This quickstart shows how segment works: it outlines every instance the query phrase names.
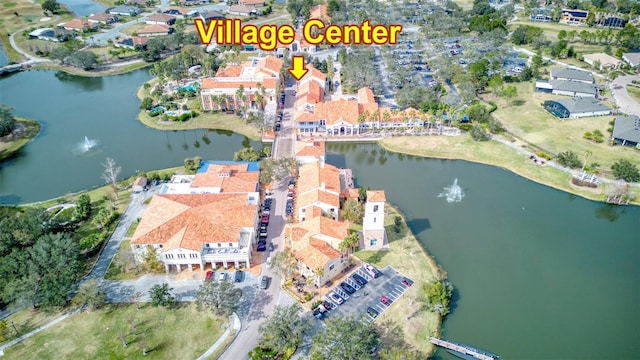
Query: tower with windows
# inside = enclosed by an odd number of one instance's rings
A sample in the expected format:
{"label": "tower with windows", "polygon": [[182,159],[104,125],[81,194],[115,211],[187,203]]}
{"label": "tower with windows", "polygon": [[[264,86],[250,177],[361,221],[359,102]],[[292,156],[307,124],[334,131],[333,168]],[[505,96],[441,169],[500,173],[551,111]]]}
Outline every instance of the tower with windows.
{"label": "tower with windows", "polygon": [[386,201],[386,197],[383,190],[377,190],[375,191],[367,191],[366,194],[365,212],[363,220],[362,243],[360,247],[361,249],[370,250],[377,250],[388,247],[388,242],[384,225],[385,223],[385,213],[384,206]]}

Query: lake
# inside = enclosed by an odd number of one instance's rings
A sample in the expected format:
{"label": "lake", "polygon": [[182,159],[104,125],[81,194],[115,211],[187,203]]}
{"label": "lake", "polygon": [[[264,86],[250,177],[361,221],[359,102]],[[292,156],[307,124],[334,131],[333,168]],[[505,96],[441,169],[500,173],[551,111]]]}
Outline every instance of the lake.
{"label": "lake", "polygon": [[[498,168],[461,161],[435,160],[389,153],[374,144],[328,144],[328,161],[334,165],[353,168],[357,184],[385,190],[389,201],[398,206],[407,218],[409,225],[423,245],[447,271],[456,291],[453,311],[444,324],[444,338],[493,351],[506,359],[638,359],[640,348],[640,207],[613,207],[579,198],[532,182]],[[150,77],[146,70],[104,78],[81,78],[54,71],[39,70],[19,73],[0,79],[2,102],[14,107],[17,115],[38,120],[43,125],[41,134],[15,158],[0,164],[0,203],[14,204],[42,200],[102,184],[100,176],[104,159],[111,156],[122,168],[122,177],[135,175],[136,171],[170,167],[182,164],[184,158],[198,155],[206,159],[228,159],[242,146],[243,136],[204,131],[163,132],[147,128],[136,120],[139,102],[135,94],[137,88]],[[450,203],[438,195],[456,179],[466,194],[460,203]],[[96,142],[96,146],[85,152],[82,148],[85,137]],[[450,359],[449,355],[440,350],[440,357]]]}

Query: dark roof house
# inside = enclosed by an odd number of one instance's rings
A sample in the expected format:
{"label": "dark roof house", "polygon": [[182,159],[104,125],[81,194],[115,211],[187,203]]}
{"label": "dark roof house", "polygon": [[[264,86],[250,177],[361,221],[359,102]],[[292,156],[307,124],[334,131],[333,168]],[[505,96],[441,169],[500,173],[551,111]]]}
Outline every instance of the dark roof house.
{"label": "dark roof house", "polygon": [[575,69],[567,68],[551,68],[551,79],[558,80],[565,80],[578,81],[586,83],[591,83],[592,85],[595,81],[593,75],[589,72],[584,71]]}
{"label": "dark roof house", "polygon": [[551,100],[545,101],[543,105],[545,109],[555,116],[561,119],[597,116],[602,116],[611,114],[611,109],[593,98],[581,97],[574,97],[574,98]]}
{"label": "dark roof house", "polygon": [[200,17],[206,22],[211,19],[224,19],[225,15],[219,11],[211,10],[212,11],[208,11],[200,12]]}
{"label": "dark roof house", "polygon": [[111,14],[126,16],[133,16],[139,14],[141,11],[141,9],[135,6],[120,5],[115,7],[107,9],[105,12]]}
{"label": "dark roof house", "polygon": [[632,115],[633,116],[616,116],[614,126],[612,137],[615,142],[622,145],[637,146],[640,142],[640,117]]}
{"label": "dark roof house", "polygon": [[599,91],[598,87],[594,84],[589,84],[582,82],[577,81],[561,80],[550,80],[549,82],[552,87],[552,93],[560,95],[580,97],[596,97]]}

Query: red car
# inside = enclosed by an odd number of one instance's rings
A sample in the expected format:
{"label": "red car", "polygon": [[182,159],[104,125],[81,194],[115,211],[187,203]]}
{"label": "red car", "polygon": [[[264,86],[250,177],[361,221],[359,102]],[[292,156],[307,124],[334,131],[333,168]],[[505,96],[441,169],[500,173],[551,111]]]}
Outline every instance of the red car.
{"label": "red car", "polygon": [[392,302],[389,298],[383,295],[382,295],[380,300],[382,304],[384,304],[386,306],[390,306]]}
{"label": "red car", "polygon": [[261,221],[263,223],[268,223],[269,221],[269,215],[266,214],[262,216]]}
{"label": "red car", "polygon": [[210,281],[213,276],[214,272],[210,270],[208,272],[207,270],[205,277],[205,281]]}

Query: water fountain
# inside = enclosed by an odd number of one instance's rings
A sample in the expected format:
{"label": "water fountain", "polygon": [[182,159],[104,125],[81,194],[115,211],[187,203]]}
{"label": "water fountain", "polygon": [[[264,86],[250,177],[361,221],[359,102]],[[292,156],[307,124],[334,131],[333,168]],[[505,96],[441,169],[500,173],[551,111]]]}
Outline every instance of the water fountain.
{"label": "water fountain", "polygon": [[97,143],[97,141],[95,140],[90,139],[86,136],[85,135],[84,141],[81,145],[83,152],[86,152],[92,149]]}
{"label": "water fountain", "polygon": [[465,195],[463,190],[457,183],[458,179],[456,178],[451,186],[444,187],[444,192],[438,195],[438,197],[446,197],[447,202],[451,203],[456,202],[460,202]]}

